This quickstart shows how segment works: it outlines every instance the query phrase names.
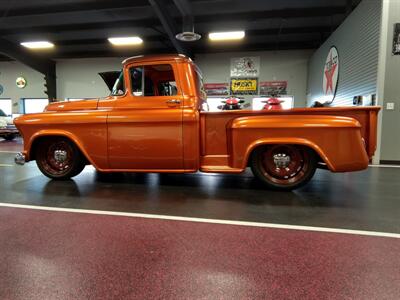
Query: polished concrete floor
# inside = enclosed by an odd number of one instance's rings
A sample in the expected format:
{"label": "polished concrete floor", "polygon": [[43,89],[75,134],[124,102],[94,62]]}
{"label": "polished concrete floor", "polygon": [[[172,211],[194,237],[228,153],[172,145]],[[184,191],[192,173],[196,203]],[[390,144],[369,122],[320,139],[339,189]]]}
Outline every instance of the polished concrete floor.
{"label": "polished concrete floor", "polygon": [[[379,231],[400,233],[400,168],[378,168],[372,167],[365,171],[345,174],[333,174],[324,170],[318,170],[314,178],[307,186],[292,192],[277,192],[264,189],[249,171],[242,175],[208,174],[104,174],[96,172],[90,165],[78,176],[69,181],[52,181],[41,174],[34,161],[22,166],[15,166],[13,162],[14,153],[0,152],[0,178],[1,202],[49,206],[157,214],[274,223]],[[20,143],[7,143],[7,147],[0,143],[0,151],[12,151],[20,148]]]}
{"label": "polished concrete floor", "polygon": [[[108,291],[109,298],[122,299],[145,299],[156,298],[179,299],[327,299],[400,299],[400,239],[265,228],[248,228],[237,226],[143,219],[28,210],[0,207],[0,281],[0,297],[6,299],[69,299],[101,298]],[[69,181],[52,181],[41,175],[33,161],[22,167],[13,165],[14,152],[22,146],[19,141],[12,143],[0,142],[0,202],[25,205],[190,217],[349,229],[396,233],[400,233],[400,168],[370,168],[366,171],[346,174],[333,174],[320,169],[309,185],[292,192],[276,192],[263,189],[248,171],[243,175],[198,174],[100,174],[89,165],[81,175]]]}

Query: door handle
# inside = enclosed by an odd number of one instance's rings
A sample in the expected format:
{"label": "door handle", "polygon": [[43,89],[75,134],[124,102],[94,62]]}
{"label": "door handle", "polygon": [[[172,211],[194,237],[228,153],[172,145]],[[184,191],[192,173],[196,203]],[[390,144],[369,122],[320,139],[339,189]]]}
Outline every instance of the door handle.
{"label": "door handle", "polygon": [[167,104],[176,105],[181,103],[181,101],[176,99],[171,99],[173,100],[167,100],[166,102]]}

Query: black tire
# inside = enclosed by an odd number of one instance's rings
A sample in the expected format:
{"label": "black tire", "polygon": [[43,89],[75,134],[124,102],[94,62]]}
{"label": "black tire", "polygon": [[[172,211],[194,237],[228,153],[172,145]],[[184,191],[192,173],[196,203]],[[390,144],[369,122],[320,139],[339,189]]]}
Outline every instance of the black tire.
{"label": "black tire", "polygon": [[298,145],[269,145],[260,147],[254,150],[251,156],[250,166],[254,175],[267,187],[275,190],[288,191],[299,188],[309,182],[315,173],[318,160],[316,153],[312,149]]}
{"label": "black tire", "polygon": [[[79,174],[85,168],[85,160],[82,154],[75,144],[66,138],[58,137],[42,139],[36,146],[35,157],[37,165],[41,172],[46,176],[52,179],[59,180],[64,180],[69,179]],[[63,162],[61,158],[56,159],[56,151],[62,151],[62,155],[65,155],[65,159]]]}
{"label": "black tire", "polygon": [[3,137],[3,138],[8,141],[10,141],[14,139],[15,139],[16,135],[14,134],[8,134]]}

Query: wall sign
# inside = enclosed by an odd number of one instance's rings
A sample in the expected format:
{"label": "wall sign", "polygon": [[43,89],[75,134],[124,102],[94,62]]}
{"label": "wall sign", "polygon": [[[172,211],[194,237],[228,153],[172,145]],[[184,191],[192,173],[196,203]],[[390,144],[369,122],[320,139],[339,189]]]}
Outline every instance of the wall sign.
{"label": "wall sign", "polygon": [[394,26],[393,46],[393,50],[392,51],[393,55],[400,55],[400,23],[396,23]]}
{"label": "wall sign", "polygon": [[330,102],[334,100],[336,93],[338,83],[339,65],[339,58],[337,48],[333,46],[329,50],[324,67],[323,82],[323,91],[325,95],[326,102]]}
{"label": "wall sign", "polygon": [[260,64],[260,57],[242,57],[238,58],[232,58],[231,61],[231,77],[257,77],[259,76]]}
{"label": "wall sign", "polygon": [[204,84],[204,88],[208,96],[225,96],[229,95],[229,84],[227,83],[206,83],[208,84]]}
{"label": "wall sign", "polygon": [[0,95],[2,95],[4,91],[4,89],[2,85],[0,83]]}
{"label": "wall sign", "polygon": [[258,91],[258,79],[256,78],[231,78],[231,84],[230,86],[232,95],[256,95]]}
{"label": "wall sign", "polygon": [[269,96],[274,95],[272,96],[285,95],[287,94],[287,81],[262,81],[264,82],[260,82],[260,95]]}
{"label": "wall sign", "polygon": [[23,77],[18,77],[16,80],[16,85],[18,88],[22,88],[21,89],[26,87],[27,82],[25,78]]}

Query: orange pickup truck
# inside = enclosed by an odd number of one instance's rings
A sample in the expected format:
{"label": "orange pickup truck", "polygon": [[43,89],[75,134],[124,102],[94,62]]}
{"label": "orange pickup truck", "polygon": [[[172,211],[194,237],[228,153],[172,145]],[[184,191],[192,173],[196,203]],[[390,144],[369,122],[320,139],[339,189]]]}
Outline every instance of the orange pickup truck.
{"label": "orange pickup truck", "polygon": [[135,56],[124,61],[122,71],[115,76],[103,74],[111,89],[111,95],[105,98],[72,102],[57,102],[49,104],[43,113],[25,115],[16,119],[15,123],[24,138],[24,150],[16,156],[15,160],[18,165],[34,159],[44,175],[54,179],[65,179],[78,175],[88,163],[101,172],[167,172],[186,173],[199,171],[217,173],[242,173],[248,166],[266,186],[277,189],[288,190],[300,187],[311,179],[317,167],[326,168],[333,172],[359,171],[366,168],[376,148],[378,107],[301,108],[288,110],[258,111],[246,110],[209,112],[202,109],[206,100],[201,72],[189,58],[181,55]]}

